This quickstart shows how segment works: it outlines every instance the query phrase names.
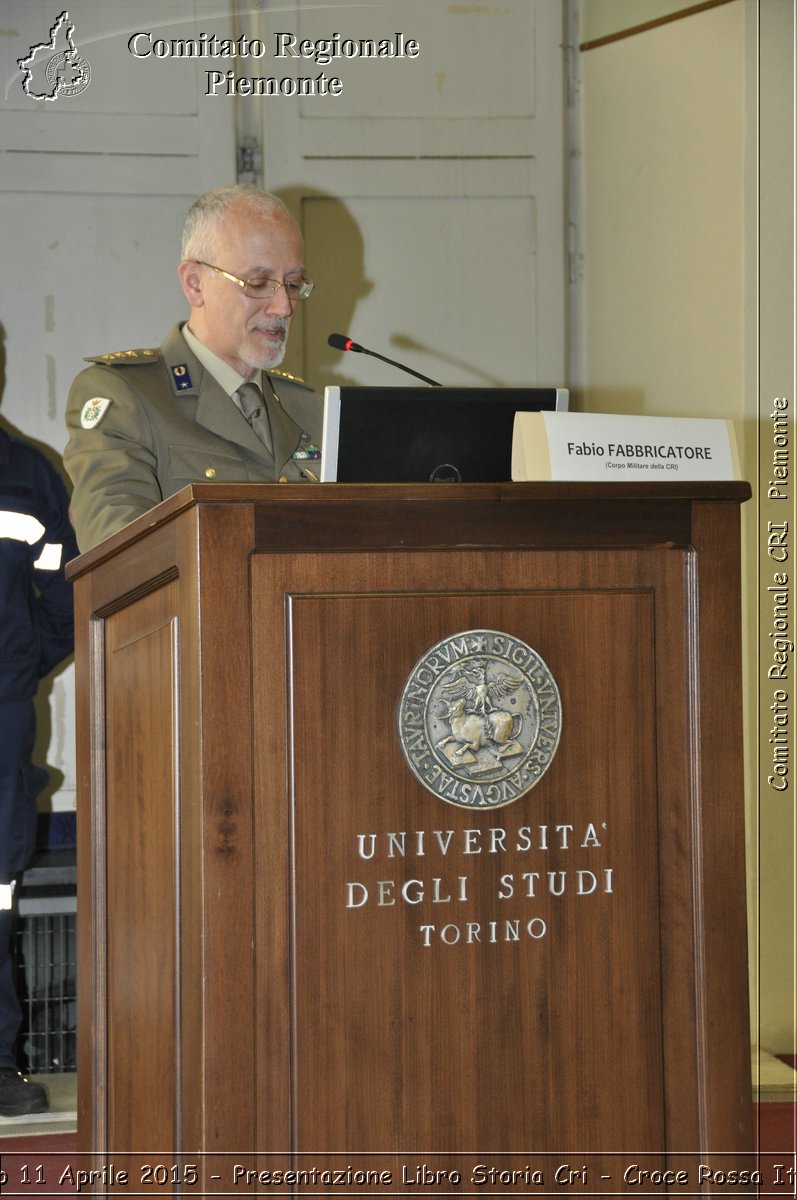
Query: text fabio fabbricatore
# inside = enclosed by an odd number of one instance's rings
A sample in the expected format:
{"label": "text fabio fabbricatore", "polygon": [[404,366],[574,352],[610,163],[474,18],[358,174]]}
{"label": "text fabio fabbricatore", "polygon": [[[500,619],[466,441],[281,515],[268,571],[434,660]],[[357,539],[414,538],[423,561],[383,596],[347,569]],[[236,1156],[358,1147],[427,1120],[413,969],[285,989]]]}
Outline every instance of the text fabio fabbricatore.
{"label": "text fabio fabbricatore", "polygon": [[[273,35],[273,58],[311,61],[322,68],[339,59],[414,59],[420,56],[420,43],[399,32],[389,37],[361,39],[342,38],[338,33],[318,40],[299,39],[292,33],[280,32]],[[269,54],[264,40],[242,35],[234,39],[201,33],[194,39],[166,39],[155,37],[151,32],[137,32],[128,40],[128,50],[136,59],[261,59]],[[226,70],[206,70],[206,95],[252,96],[307,96],[322,95],[339,96],[343,89],[343,80],[322,70],[316,75],[263,76],[244,75],[231,68]]]}

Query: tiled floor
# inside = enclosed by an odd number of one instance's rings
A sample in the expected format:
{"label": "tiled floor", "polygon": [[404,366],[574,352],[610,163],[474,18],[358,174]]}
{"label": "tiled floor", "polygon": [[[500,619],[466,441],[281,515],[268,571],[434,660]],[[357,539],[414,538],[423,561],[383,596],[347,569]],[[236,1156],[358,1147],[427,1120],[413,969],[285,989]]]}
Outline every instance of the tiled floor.
{"label": "tiled floor", "polygon": [[43,1085],[48,1094],[50,1105],[50,1111],[42,1114],[12,1118],[0,1116],[0,1137],[18,1137],[45,1133],[49,1134],[73,1132],[77,1129],[76,1075],[72,1073],[38,1075],[29,1077]]}

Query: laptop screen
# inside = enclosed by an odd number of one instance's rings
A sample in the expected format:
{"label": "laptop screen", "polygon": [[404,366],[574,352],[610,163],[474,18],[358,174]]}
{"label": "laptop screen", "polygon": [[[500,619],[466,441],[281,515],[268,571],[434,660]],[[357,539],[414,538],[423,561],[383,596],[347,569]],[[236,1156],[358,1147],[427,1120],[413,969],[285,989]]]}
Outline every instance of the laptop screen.
{"label": "laptop screen", "polygon": [[568,391],[560,388],[408,387],[329,387],[325,389],[322,472],[321,481],[353,483],[408,482],[510,482],[514,416],[517,411],[567,411]]}

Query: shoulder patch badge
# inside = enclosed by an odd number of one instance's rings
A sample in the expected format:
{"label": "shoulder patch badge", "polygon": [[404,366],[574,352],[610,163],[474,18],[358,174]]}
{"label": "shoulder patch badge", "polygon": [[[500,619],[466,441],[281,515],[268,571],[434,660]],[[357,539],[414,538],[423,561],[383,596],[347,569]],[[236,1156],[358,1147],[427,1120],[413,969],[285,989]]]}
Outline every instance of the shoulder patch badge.
{"label": "shoulder patch badge", "polygon": [[85,403],[82,409],[80,419],[81,426],[85,429],[90,429],[99,424],[111,402],[111,398],[104,398],[98,397],[90,400]]}

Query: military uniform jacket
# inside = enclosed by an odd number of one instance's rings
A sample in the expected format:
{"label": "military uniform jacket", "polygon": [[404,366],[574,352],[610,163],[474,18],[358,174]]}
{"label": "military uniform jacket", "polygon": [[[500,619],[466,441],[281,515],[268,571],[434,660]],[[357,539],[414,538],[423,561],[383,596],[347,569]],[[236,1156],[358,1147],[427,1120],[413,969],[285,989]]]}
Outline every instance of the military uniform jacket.
{"label": "military uniform jacket", "polygon": [[123,351],[86,360],[92,364],[75,378],[67,402],[67,424],[70,436],[63,459],[73,483],[72,515],[81,551],[85,551],[184,486],[195,481],[252,482],[299,481],[320,477],[320,462],[307,457],[321,444],[323,402],[307,385],[277,372],[264,372],[264,392],[269,381],[275,396],[267,396],[274,451],[267,449],[230,398],[192,352],[177,325],[159,349]]}

